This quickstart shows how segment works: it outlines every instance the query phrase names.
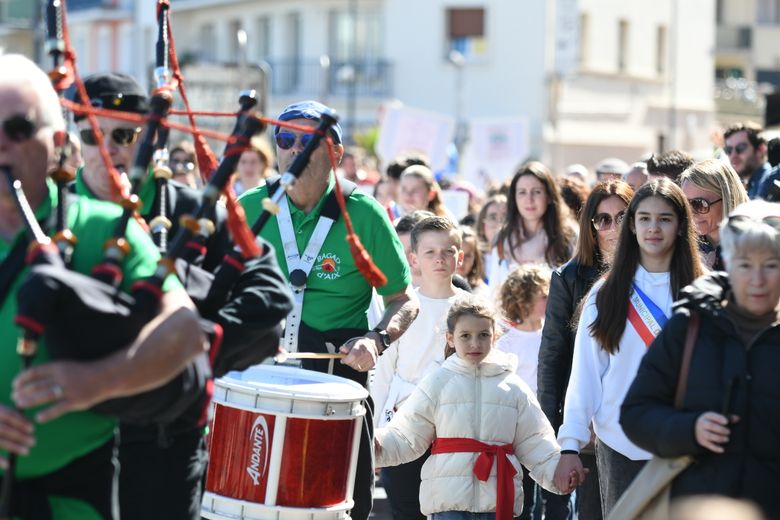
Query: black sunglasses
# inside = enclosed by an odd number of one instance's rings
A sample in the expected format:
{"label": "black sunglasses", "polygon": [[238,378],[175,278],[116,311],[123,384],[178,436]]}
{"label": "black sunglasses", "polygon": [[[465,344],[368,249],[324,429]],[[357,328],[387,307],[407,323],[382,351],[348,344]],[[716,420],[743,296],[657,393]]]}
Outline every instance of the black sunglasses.
{"label": "black sunglasses", "polygon": [[[139,127],[134,128],[116,128],[112,130],[108,134],[112,140],[116,145],[125,147],[134,144],[137,140],[142,129]],[[80,130],[79,135],[83,144],[93,146],[97,144],[93,132],[91,128],[90,128]],[[102,134],[106,135],[108,133],[104,130]]]}
{"label": "black sunglasses", "polygon": [[593,217],[592,221],[594,228],[598,231],[611,229],[614,221],[614,224],[617,228],[624,219],[625,215],[625,211],[620,211],[622,212],[617,213],[614,217],[608,213],[600,213]]}
{"label": "black sunglasses", "polygon": [[297,138],[299,138],[302,146],[306,147],[313,137],[313,134],[304,133],[299,135],[292,132],[288,132],[280,132],[275,135],[276,144],[280,149],[287,150],[294,146]]}
{"label": "black sunglasses", "polygon": [[740,143],[733,147],[731,146],[725,146],[723,150],[727,156],[731,155],[734,150],[738,154],[740,154],[747,150],[750,145],[746,142],[742,142],[744,143]]}
{"label": "black sunglasses", "polygon": [[17,143],[25,141],[31,138],[35,132],[36,128],[35,124],[30,116],[18,114],[9,117],[2,122],[2,127],[3,131],[10,140]]}
{"label": "black sunglasses", "polygon": [[716,199],[718,200],[709,201],[703,198],[694,198],[692,199],[687,199],[690,205],[693,212],[697,214],[705,214],[709,213],[712,206],[717,203],[722,201],[722,198]]}

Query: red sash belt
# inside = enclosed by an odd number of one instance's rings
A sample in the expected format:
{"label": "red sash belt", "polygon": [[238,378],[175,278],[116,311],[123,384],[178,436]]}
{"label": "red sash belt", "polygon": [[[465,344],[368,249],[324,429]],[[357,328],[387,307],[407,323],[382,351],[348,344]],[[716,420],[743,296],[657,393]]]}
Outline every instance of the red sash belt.
{"label": "red sash belt", "polygon": [[513,519],[514,497],[514,485],[513,478],[517,471],[507,457],[514,452],[512,444],[500,445],[490,445],[470,438],[436,438],[432,446],[432,454],[455,453],[480,453],[475,463],[473,470],[476,477],[483,482],[488,480],[495,456],[499,455],[497,462],[497,489],[496,520],[509,520]]}

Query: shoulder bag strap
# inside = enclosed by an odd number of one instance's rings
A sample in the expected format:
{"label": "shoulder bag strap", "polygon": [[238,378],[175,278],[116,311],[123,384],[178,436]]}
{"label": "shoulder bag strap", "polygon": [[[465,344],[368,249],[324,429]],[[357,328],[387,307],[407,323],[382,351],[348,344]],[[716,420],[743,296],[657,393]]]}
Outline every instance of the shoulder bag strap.
{"label": "shoulder bag strap", "polygon": [[692,357],[699,330],[701,316],[699,312],[692,310],[691,312],[685,339],[683,354],[675,396],[674,405],[676,409],[682,409],[684,397],[686,390]]}

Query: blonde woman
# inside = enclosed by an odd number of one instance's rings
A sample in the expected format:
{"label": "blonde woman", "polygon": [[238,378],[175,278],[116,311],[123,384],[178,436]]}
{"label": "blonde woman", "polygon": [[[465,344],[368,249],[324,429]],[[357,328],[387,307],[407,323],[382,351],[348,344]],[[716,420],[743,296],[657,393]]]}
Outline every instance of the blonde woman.
{"label": "blonde woman", "polygon": [[702,261],[710,270],[723,271],[724,267],[720,252],[720,236],[719,225],[724,216],[728,215],[739,205],[749,200],[747,193],[735,170],[729,165],[721,161],[713,159],[697,163],[686,169],[680,176],[679,182],[692,210],[694,223],[699,237]]}

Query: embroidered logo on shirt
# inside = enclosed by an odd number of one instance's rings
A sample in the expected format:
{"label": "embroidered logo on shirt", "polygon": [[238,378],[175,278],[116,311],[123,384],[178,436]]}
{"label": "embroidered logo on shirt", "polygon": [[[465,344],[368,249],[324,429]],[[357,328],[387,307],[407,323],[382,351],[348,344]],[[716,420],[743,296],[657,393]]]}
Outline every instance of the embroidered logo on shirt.
{"label": "embroidered logo on shirt", "polygon": [[341,274],[341,269],[340,267],[341,261],[340,257],[333,253],[322,253],[317,258],[317,260],[313,270],[315,274],[319,279],[332,280],[340,278]]}

